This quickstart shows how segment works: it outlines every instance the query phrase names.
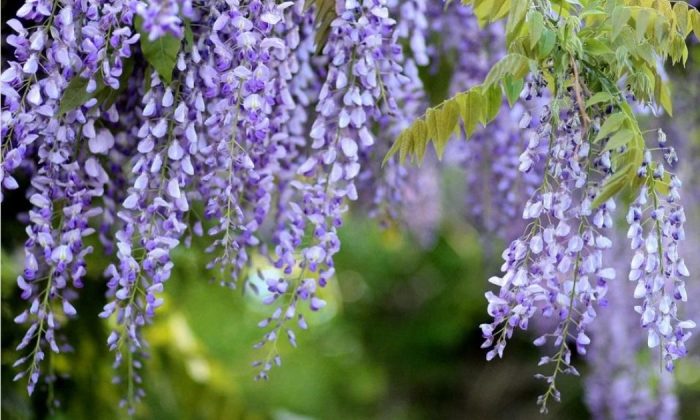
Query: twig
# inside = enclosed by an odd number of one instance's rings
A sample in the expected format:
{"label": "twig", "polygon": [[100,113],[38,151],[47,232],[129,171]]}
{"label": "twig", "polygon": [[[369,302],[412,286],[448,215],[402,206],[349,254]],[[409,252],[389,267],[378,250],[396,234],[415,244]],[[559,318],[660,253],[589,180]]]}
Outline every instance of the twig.
{"label": "twig", "polygon": [[577,105],[582,119],[583,129],[583,133],[587,133],[591,120],[586,112],[581,89],[581,84],[579,76],[578,67],[576,61],[572,55],[570,59],[574,74],[574,88],[576,99]]}

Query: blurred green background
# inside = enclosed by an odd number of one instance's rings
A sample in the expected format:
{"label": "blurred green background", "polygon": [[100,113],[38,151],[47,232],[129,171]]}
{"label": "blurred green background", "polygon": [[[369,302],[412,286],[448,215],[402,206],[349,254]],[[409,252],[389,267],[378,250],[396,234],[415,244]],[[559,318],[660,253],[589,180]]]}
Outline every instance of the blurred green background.
{"label": "blurred green background", "polygon": [[[328,307],[310,319],[310,331],[298,333],[299,347],[294,350],[282,344],[283,367],[274,369],[268,382],[256,382],[251,362],[261,354],[251,347],[262,335],[256,325],[269,311],[257,298],[211,284],[203,267],[208,258],[195,247],[176,252],[176,269],[167,285],[164,306],[146,333],[152,352],[144,373],[146,396],[137,417],[164,419],[240,419],[489,418],[539,418],[534,400],[543,385],[534,379],[538,355],[524,335],[512,341],[504,360],[486,364],[478,324],[487,321],[483,296],[487,272],[497,271],[496,260],[483,256],[477,233],[467,225],[448,225],[429,249],[419,248],[413,239],[394,229],[380,230],[372,220],[352,218],[342,230],[343,248],[337,259],[337,280],[325,290]],[[110,383],[113,373],[106,347],[107,323],[96,316],[104,302],[104,287],[99,275],[106,262],[92,257],[90,278],[78,303],[79,316],[66,331],[76,351],[58,357],[54,367],[58,377],[55,388],[64,413],[53,418],[117,418],[125,414],[117,409],[118,389]],[[2,413],[5,418],[33,418],[47,416],[45,385],[30,401],[22,383],[12,384],[13,347],[24,332],[11,322],[20,305],[14,283],[22,259],[3,250],[2,282],[3,372]],[[554,407],[554,415],[585,419],[579,380],[567,378],[563,403]],[[5,235],[17,230],[4,225],[2,242],[19,251]]]}

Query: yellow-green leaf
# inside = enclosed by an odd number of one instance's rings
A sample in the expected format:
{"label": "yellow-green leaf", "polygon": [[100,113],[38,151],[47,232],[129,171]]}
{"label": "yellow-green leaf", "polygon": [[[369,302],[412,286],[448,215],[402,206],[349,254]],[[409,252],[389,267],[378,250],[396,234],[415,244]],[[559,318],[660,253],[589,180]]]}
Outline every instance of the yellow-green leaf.
{"label": "yellow-green leaf", "polygon": [[604,138],[608,136],[619,129],[623,123],[628,117],[622,112],[618,112],[611,115],[606,119],[596,137],[594,141],[597,142]]}
{"label": "yellow-green leaf", "polygon": [[543,32],[544,26],[544,22],[542,14],[538,11],[532,10],[528,15],[527,19],[529,36],[530,47],[534,49],[541,37]]}
{"label": "yellow-green leaf", "polygon": [[427,132],[426,130],[427,137],[430,141],[431,138],[434,142],[438,138],[437,117],[436,113],[439,112],[435,109],[431,108],[427,110],[425,119]]}
{"label": "yellow-green leaf", "polygon": [[667,82],[664,82],[657,74],[657,78],[655,82],[655,94],[656,102],[662,106],[669,116],[672,116],[673,111],[672,102],[670,91],[669,87]]}
{"label": "yellow-green leaf", "polygon": [[530,0],[517,0],[511,7],[509,11],[506,27],[506,38],[508,43],[517,35],[524,21],[526,14],[530,7]]}
{"label": "yellow-green leaf", "polygon": [[483,93],[486,99],[486,105],[485,112],[482,112],[482,118],[483,116],[482,124],[485,126],[495,118],[499,112],[502,104],[502,93],[499,85],[492,86]]}
{"label": "yellow-green leaf", "polygon": [[413,135],[412,140],[414,143],[413,148],[413,153],[415,153],[416,158],[419,163],[423,161],[425,153],[427,149],[427,144],[428,140],[427,135],[427,127],[426,123],[422,119],[418,119],[413,126]]}
{"label": "yellow-green leaf", "polygon": [[636,16],[635,21],[635,26],[637,38],[638,41],[644,39],[646,31],[649,25],[651,14],[649,10],[645,9],[641,9]]}
{"label": "yellow-green leaf", "polygon": [[629,8],[622,6],[618,6],[613,9],[611,19],[612,29],[611,33],[612,41],[614,41],[626,25],[631,16],[631,12]]}
{"label": "yellow-green leaf", "polygon": [[700,12],[695,9],[691,11],[690,17],[693,30],[694,33],[697,39],[700,39]]}
{"label": "yellow-green leaf", "polygon": [[482,120],[481,113],[483,105],[483,98],[478,91],[472,89],[472,90],[462,93],[457,96],[458,103],[460,107],[460,114],[463,121],[467,137],[471,137],[475,129],[478,122]]}
{"label": "yellow-green leaf", "polygon": [[473,8],[474,12],[478,19],[480,25],[481,25],[498,20],[504,17],[508,14],[511,4],[511,0],[475,0],[473,1],[463,1],[464,4],[473,3],[474,7]]}
{"label": "yellow-green leaf", "polygon": [[675,15],[676,19],[677,27],[678,31],[684,36],[682,37],[687,37],[691,29],[691,25],[689,25],[689,15],[688,4],[682,1],[674,2],[673,11]]}
{"label": "yellow-green leaf", "polygon": [[583,48],[585,53],[595,56],[598,56],[608,54],[614,54],[613,50],[610,48],[608,44],[596,39],[591,38],[584,41],[584,46]]}
{"label": "yellow-green leaf", "polygon": [[422,161],[429,141],[432,140],[438,156],[442,156],[445,147],[452,134],[459,131],[458,119],[461,115],[468,135],[472,134],[477,122],[482,119],[485,112],[493,113],[492,108],[500,108],[501,100],[500,86],[492,86],[491,91],[483,95],[481,86],[474,87],[472,90],[460,93],[437,106],[426,111],[425,116],[415,121],[399,135],[382,162],[383,165],[394,155],[399,152],[399,157],[402,162],[409,156],[414,160]]}
{"label": "yellow-green leaf", "polygon": [[517,78],[522,78],[528,73],[529,67],[529,59],[523,55],[515,53],[512,53],[507,55],[494,65],[488,74],[483,84],[484,88],[489,88],[495,84],[500,82],[505,76],[509,74]]}
{"label": "yellow-green leaf", "polygon": [[614,134],[608,141],[603,150],[603,151],[614,150],[626,145],[633,137],[633,131],[629,129],[621,129]]}
{"label": "yellow-green leaf", "polygon": [[663,179],[655,179],[652,181],[654,190],[659,193],[663,195],[669,194],[671,181],[671,177],[668,172],[664,172]]}
{"label": "yellow-green leaf", "polygon": [[413,130],[404,130],[399,136],[396,142],[399,146],[399,159],[401,162],[405,161],[406,157],[410,152],[413,148]]}
{"label": "yellow-green leaf", "polygon": [[448,140],[457,124],[459,116],[459,107],[456,101],[447,101],[443,107],[434,113],[436,121],[438,135],[434,142],[434,147],[439,158],[441,158]]}
{"label": "yellow-green leaf", "polygon": [[588,108],[594,105],[601,103],[608,103],[613,100],[613,96],[609,93],[605,91],[602,91],[595,94],[587,100],[585,105],[587,109]]}
{"label": "yellow-green leaf", "polygon": [[503,84],[504,92],[508,101],[510,107],[512,107],[518,99],[523,89],[524,85],[524,79],[520,78],[516,78],[511,75],[507,75],[504,80]]}
{"label": "yellow-green leaf", "polygon": [[634,171],[635,169],[631,163],[620,168],[605,182],[600,191],[593,201],[592,205],[593,209],[598,207],[620,191],[630,180],[630,174],[634,175]]}

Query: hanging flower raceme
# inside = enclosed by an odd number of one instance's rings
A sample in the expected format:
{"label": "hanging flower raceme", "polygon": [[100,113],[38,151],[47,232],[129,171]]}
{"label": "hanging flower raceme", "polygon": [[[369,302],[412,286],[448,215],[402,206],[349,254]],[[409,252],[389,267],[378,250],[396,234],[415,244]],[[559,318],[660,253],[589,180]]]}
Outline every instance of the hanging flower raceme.
{"label": "hanging flower raceme", "polygon": [[286,63],[290,50],[279,35],[284,36],[284,12],[292,3],[277,5],[273,2],[254,2],[242,7],[233,6],[215,19],[206,56],[208,61],[204,63],[203,81],[209,88],[205,96],[216,105],[210,108],[204,124],[213,142],[204,162],[209,172],[202,177],[202,196],[207,200],[206,217],[217,221],[208,233],[216,238],[208,250],[218,254],[209,266],[218,268],[221,283],[234,286],[249,263],[250,249],[259,245],[258,232],[269,214],[278,174],[279,160],[285,156],[285,138],[282,129],[295,105],[287,89],[287,80],[291,75]]}
{"label": "hanging flower raceme", "polygon": [[[672,419],[678,416],[679,401],[674,392],[674,377],[660,368],[648,348],[645,331],[639,328],[639,316],[634,312],[633,282],[614,281],[609,283],[604,307],[600,309],[599,318],[590,328],[592,342],[586,359],[590,367],[585,383],[585,401],[595,419],[625,419],[630,417],[643,418]],[[617,231],[615,245],[610,251],[614,254],[613,261],[618,272],[623,273],[628,271],[629,258],[623,232]]]}
{"label": "hanging flower raceme", "polygon": [[[689,271],[679,252],[679,243],[685,238],[684,223],[686,218],[683,207],[679,204],[681,181],[674,175],[665,175],[664,163],[651,161],[651,156],[648,152],[642,167],[639,168],[638,175],[648,181],[652,187],[643,186],[627,214],[629,226],[628,236],[631,248],[636,252],[630,263],[629,281],[636,282],[634,297],[642,300],[642,304],[634,307],[641,316],[641,326],[648,330],[648,347],[653,348],[659,347],[663,363],[668,371],[673,370],[675,360],[687,355],[686,342],[691,336],[690,329],[695,327],[695,321],[679,319],[678,304],[688,300],[685,282],[685,278],[689,277]],[[666,181],[667,194],[662,194],[657,186]]]}
{"label": "hanging flower raceme", "polygon": [[[29,302],[31,308],[18,316],[15,321],[31,325],[17,349],[30,352],[18,360],[16,365],[28,364],[26,369],[15,378],[28,374],[28,390],[31,395],[39,381],[41,363],[51,352],[57,353],[70,348],[65,344],[59,345],[58,328],[77,313],[71,301],[77,297],[76,289],[82,288],[86,269],[85,257],[93,248],[84,244],[84,239],[95,231],[89,225],[90,219],[100,214],[100,209],[93,206],[93,197],[102,197],[108,178],[98,161],[115,139],[108,133],[95,131],[90,122],[96,112],[96,100],[89,101],[77,109],[69,109],[61,99],[73,75],[79,73],[90,73],[90,42],[78,43],[75,23],[78,18],[91,22],[99,18],[96,9],[83,9],[84,5],[66,2],[49,11],[44,3],[28,3],[18,11],[18,17],[37,23],[28,30],[18,20],[12,19],[8,23],[18,33],[7,38],[15,48],[15,59],[3,73],[3,186],[11,190],[18,187],[11,173],[18,168],[32,171],[28,196],[33,208],[29,211],[25,252],[25,270],[17,281],[24,299]],[[106,64],[107,73],[119,74],[119,69],[112,69]],[[116,36],[115,43],[124,42],[128,46],[130,41]]]}
{"label": "hanging flower raceme", "polygon": [[[396,103],[392,93],[400,86],[401,52],[393,34],[394,20],[389,17],[389,12],[384,1],[375,0],[359,3],[350,1],[338,6],[338,16],[330,25],[330,33],[323,52],[329,59],[324,83],[321,87],[316,108],[318,115],[311,125],[310,135],[312,142],[307,155],[296,171],[303,179],[291,183],[298,201],[289,203],[290,213],[278,237],[285,240],[285,246],[276,248],[282,252],[276,265],[286,273],[288,278],[265,278],[271,295],[265,302],[275,307],[273,314],[259,325],[269,329],[257,347],[273,347],[267,359],[254,363],[261,368],[258,378],[266,378],[273,363],[280,363],[279,355],[275,352],[277,341],[286,322],[296,317],[298,326],[304,330],[307,324],[299,307],[304,302],[313,312],[322,308],[327,304],[318,294],[320,287],[324,287],[335,272],[333,257],[341,248],[337,232],[348,205],[347,200],[357,200],[358,194],[355,182],[361,170],[361,155],[370,151],[375,141],[371,132],[373,123],[377,123],[385,112],[396,108]],[[292,345],[297,345],[293,329],[287,328],[286,333]],[[310,240],[303,241],[306,230],[312,235]]]}
{"label": "hanging flower raceme", "polygon": [[555,384],[559,373],[579,374],[571,364],[570,339],[575,341],[577,352],[584,355],[590,340],[586,329],[596,316],[595,304],[606,295],[607,282],[615,278],[615,269],[603,265],[603,251],[612,245],[611,240],[601,231],[612,227],[612,213],[615,209],[614,201],[608,200],[595,210],[591,205],[598,192],[598,184],[591,173],[593,168],[605,169],[600,163],[591,159],[592,153],[590,145],[583,136],[578,113],[571,110],[562,122],[548,113],[544,116],[538,139],[549,143],[542,185],[524,207],[523,218],[530,222],[524,235],[513,241],[503,253],[503,276],[490,278],[490,282],[500,287],[499,293],[487,292],[488,312],[494,319],[492,323],[481,326],[485,340],[483,347],[491,348],[486,358],[502,357],[507,341],[516,329],[527,329],[530,321],[537,312],[554,321],[555,330],[536,339],[534,344],[541,346],[551,342],[556,349],[554,355],[543,357],[540,364],[554,364],[554,370],[549,376],[539,375],[549,383],[548,391],[539,399],[544,408],[549,397],[560,398]]}

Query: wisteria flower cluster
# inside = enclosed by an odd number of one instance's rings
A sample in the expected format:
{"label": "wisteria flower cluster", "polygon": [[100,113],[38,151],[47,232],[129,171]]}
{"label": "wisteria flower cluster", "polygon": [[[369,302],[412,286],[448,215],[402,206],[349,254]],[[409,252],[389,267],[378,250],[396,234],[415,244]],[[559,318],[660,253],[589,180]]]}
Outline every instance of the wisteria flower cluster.
{"label": "wisteria flower cluster", "polygon": [[[666,59],[684,63],[687,56],[686,35],[698,29],[689,25],[700,13],[686,4],[621,2],[552,5],[542,1],[525,1],[499,7],[491,2],[468,1],[479,24],[506,21],[501,33],[506,51],[495,51],[495,63],[479,70],[479,64],[490,61],[463,54],[478,38],[462,39],[450,29],[456,25],[442,23],[447,39],[441,44],[458,51],[459,65],[453,79],[452,97],[430,108],[399,135],[388,155],[422,161],[428,145],[454,159],[451,147],[464,150],[471,214],[479,224],[511,242],[503,253],[502,275],[489,279],[499,289],[485,293],[492,322],[481,325],[488,360],[503,356],[506,345],[516,330],[527,330],[533,320],[547,319],[552,327],[534,341],[535,346],[553,347],[552,354],[542,358],[539,365],[552,365],[551,373],[536,375],[547,382],[546,392],[537,401],[545,413],[550,399],[560,399],[557,383],[560,374],[579,374],[573,363],[573,346],[579,355],[585,355],[592,339],[589,331],[601,307],[608,306],[608,284],[619,279],[618,272],[606,258],[614,244],[618,193],[629,190],[638,197],[627,207],[628,239],[634,253],[626,270],[629,280],[637,283],[633,295],[642,302],[635,306],[650,349],[656,349],[665,370],[672,371],[676,360],[688,354],[687,345],[696,323],[685,315],[681,304],[688,300],[685,281],[691,275],[681,253],[686,215],[680,200],[681,179],[664,166],[674,168],[679,158],[673,146],[666,145],[666,135],[659,131],[657,147],[648,147],[649,130],[643,132],[633,110],[648,108],[673,113],[670,96],[660,64]],[[670,44],[660,40],[642,16],[653,16],[657,30],[662,22],[673,22]],[[496,134],[473,132],[477,124],[494,124]],[[641,65],[635,43],[642,43],[650,55]],[[449,145],[450,138],[468,136],[467,144]],[[508,119],[523,130],[508,136]],[[638,63],[648,75],[643,77],[631,63]],[[512,111],[502,113],[504,95]],[[514,220],[519,212],[523,223]],[[602,19],[588,19],[595,13]],[[446,22],[458,12],[443,18]]]}
{"label": "wisteria flower cluster", "polygon": [[[694,322],[682,316],[689,273],[682,256],[685,215],[680,200],[681,179],[667,170],[644,145],[627,103],[666,103],[662,82],[657,83],[661,98],[648,98],[649,82],[631,78],[623,93],[604,71],[584,60],[573,3],[564,14],[545,1],[510,2],[500,8],[414,0],[210,0],[28,0],[7,23],[14,32],[4,38],[15,54],[2,63],[2,161],[0,175],[3,191],[23,189],[32,208],[27,212],[24,270],[16,281],[28,308],[14,319],[28,329],[17,348],[24,355],[14,364],[32,394],[51,355],[71,350],[62,331],[75,315],[90,256],[98,248],[112,259],[104,274],[108,292],[101,314],[112,328],[106,343],[114,355],[115,382],[125,385],[124,405],[131,413],[144,392],[140,387],[147,346],[142,333],[164,303],[163,292],[174,268],[173,249],[191,244],[194,235],[207,241],[211,279],[226,287],[256,290],[250,275],[261,276],[269,316],[260,321],[262,357],[254,363],[259,380],[282,362],[277,345],[280,336],[296,347],[296,332],[308,328],[306,315],[325,306],[322,289],[335,278],[334,258],[341,246],[338,231],[351,202],[359,201],[380,220],[405,219],[420,206],[422,220],[402,221],[421,236],[433,229],[440,212],[435,159],[429,158],[424,169],[408,168],[386,155],[396,137],[402,154],[421,154],[431,139],[440,155],[449,137],[469,140],[448,146],[449,161],[464,169],[469,190],[466,215],[487,233],[511,242],[503,252],[502,275],[489,279],[499,289],[487,292],[489,322],[481,325],[488,360],[502,356],[508,339],[541,314],[553,327],[534,341],[537,346],[554,345],[554,352],[540,363],[553,365],[541,403],[560,398],[556,383],[559,373],[578,373],[572,363],[572,348],[585,355],[599,307],[607,305],[608,284],[625,276],[604,257],[611,251],[620,182],[636,186],[637,197],[627,211],[628,239],[634,255],[628,265],[641,325],[668,370],[684,355]],[[430,101],[418,69],[435,76],[442,58],[457,56],[447,89],[465,102],[449,100],[423,114]],[[672,169],[678,158],[661,131],[657,140],[667,165]],[[255,273],[255,256],[265,257],[276,270]],[[496,126],[492,131],[474,130],[477,124]]]}
{"label": "wisteria flower cluster", "polygon": [[[407,173],[374,181],[362,173],[381,152],[374,152],[377,125],[394,134],[405,117],[398,104],[418,110],[420,85],[415,65],[404,56],[385,1],[339,2],[322,46],[314,40],[319,30],[312,12],[301,1],[142,2],[121,0],[102,2],[27,2],[7,24],[16,32],[6,38],[15,51],[2,74],[3,189],[16,189],[25,173],[30,175],[25,271],[17,280],[29,308],[15,319],[29,328],[18,348],[27,354],[15,363],[21,369],[17,379],[28,375],[28,392],[35,390],[45,358],[67,349],[60,330],[77,313],[74,306],[86,272],[86,256],[94,251],[86,239],[95,234],[114,261],[105,271],[109,297],[100,317],[116,319],[106,344],[115,354],[116,381],[128,383],[128,394],[123,403],[131,410],[142,395],[140,370],[146,346],[141,333],[163,303],[161,295],[173,269],[172,251],[195,235],[210,237],[212,278],[234,288],[246,280],[252,253],[265,254],[283,275],[266,279],[272,315],[259,324],[267,329],[260,348],[284,335],[295,345],[293,325],[306,329],[302,306],[315,311],[326,305],[317,293],[334,275],[333,256],[341,248],[337,233],[349,201],[358,199],[358,180],[364,189],[402,190],[398,185]],[[280,356],[274,352],[258,363],[262,379]]]}

